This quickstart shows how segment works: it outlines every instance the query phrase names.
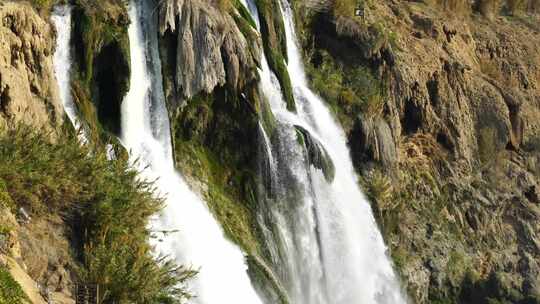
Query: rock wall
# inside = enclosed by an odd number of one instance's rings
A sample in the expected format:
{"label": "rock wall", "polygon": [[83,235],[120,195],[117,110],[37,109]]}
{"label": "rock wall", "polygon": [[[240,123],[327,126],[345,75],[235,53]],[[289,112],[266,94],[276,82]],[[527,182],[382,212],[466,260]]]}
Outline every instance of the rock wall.
{"label": "rock wall", "polygon": [[513,16],[499,15],[490,20],[470,10],[450,12],[433,2],[370,1],[364,8],[364,17],[342,16],[331,10],[319,11],[307,10],[297,3],[297,13],[308,66],[320,68],[322,58],[329,58],[344,73],[362,67],[377,77],[383,85],[381,96],[381,111],[371,111],[362,104],[353,111],[338,114],[349,131],[352,154],[366,190],[370,197],[393,258],[413,301],[421,303],[540,303],[540,269],[538,265],[540,237],[538,196],[540,187],[539,161],[540,89],[538,82],[540,71],[540,16],[526,12]]}
{"label": "rock wall", "polygon": [[5,2],[0,4],[0,59],[0,126],[5,125],[10,122],[21,122],[39,128],[45,128],[52,131],[63,123],[63,112],[54,73],[52,62],[55,44],[55,34],[52,26],[41,18],[30,5],[10,2]]}

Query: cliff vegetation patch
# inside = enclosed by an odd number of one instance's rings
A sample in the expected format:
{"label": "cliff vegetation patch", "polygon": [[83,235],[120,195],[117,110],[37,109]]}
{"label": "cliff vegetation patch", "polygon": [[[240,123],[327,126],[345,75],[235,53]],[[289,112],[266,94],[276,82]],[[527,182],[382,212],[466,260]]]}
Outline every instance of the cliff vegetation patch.
{"label": "cliff vegetation patch", "polygon": [[81,146],[74,131],[52,143],[48,136],[25,127],[18,127],[0,132],[0,186],[0,197],[9,198],[2,208],[10,208],[15,215],[22,206],[34,221],[60,216],[67,228],[64,232],[70,239],[73,248],[70,269],[75,280],[83,283],[98,284],[102,291],[100,301],[122,303],[179,303],[190,296],[183,287],[185,282],[194,276],[195,272],[175,264],[165,257],[154,258],[148,240],[155,236],[147,227],[149,217],[160,210],[163,201],[155,196],[153,183],[139,179],[138,174],[124,158],[108,160],[103,146]]}

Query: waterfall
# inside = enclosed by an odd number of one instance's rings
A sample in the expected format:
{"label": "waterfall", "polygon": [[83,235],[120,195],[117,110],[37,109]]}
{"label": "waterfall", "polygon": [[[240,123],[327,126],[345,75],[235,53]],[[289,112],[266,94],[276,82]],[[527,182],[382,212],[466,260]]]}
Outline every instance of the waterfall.
{"label": "waterfall", "polygon": [[[297,113],[291,113],[286,109],[278,82],[263,55],[260,73],[261,79],[260,86],[277,120],[276,132],[269,138],[263,126],[259,126],[263,144],[261,148],[265,160],[262,171],[267,171],[268,189],[258,215],[277,276],[284,282],[292,304],[406,303],[386,253],[386,249],[368,202],[360,191],[346,144],[345,135],[320,98],[309,89],[296,41],[292,13],[288,2],[283,1],[282,5],[288,50],[288,69],[294,88],[294,94],[297,104]],[[150,1],[135,0],[130,3],[129,14],[132,21],[129,28],[131,59],[131,87],[122,105],[122,142],[130,152],[130,159],[140,168],[142,177],[156,181],[156,189],[165,199],[165,208],[151,219],[150,227],[156,237],[151,240],[157,254],[165,254],[180,264],[192,267],[201,271],[188,287],[196,296],[192,302],[201,304],[228,303],[253,304],[261,303],[250,282],[243,254],[238,248],[225,238],[223,232],[201,198],[190,190],[186,183],[174,168],[169,122],[163,94],[160,63],[158,54],[156,21]],[[70,90],[70,55],[71,7],[57,6],[51,17],[57,31],[57,45],[54,57],[54,66],[64,109],[75,128],[80,129]],[[307,153],[298,140],[298,127],[320,144],[334,164],[335,172],[333,180],[329,181],[321,171],[309,164]],[[252,0],[246,3],[258,27],[260,23],[255,5]]]}
{"label": "waterfall", "polygon": [[87,142],[87,139],[80,122],[77,117],[76,107],[74,104],[71,93],[71,76],[71,58],[70,49],[71,27],[71,17],[72,7],[68,5],[59,5],[54,8],[51,16],[51,20],[56,30],[57,35],[56,40],[56,49],[53,58],[54,68],[55,74],[59,89],[60,96],[64,110],[74,127],[79,132],[79,141],[83,144]]}
{"label": "waterfall", "polygon": [[130,158],[138,161],[143,177],[156,181],[156,187],[165,198],[165,208],[150,222],[151,230],[160,236],[152,241],[157,253],[167,255],[179,263],[199,269],[199,273],[190,285],[191,290],[196,294],[193,303],[239,303],[254,304],[261,303],[251,284],[242,252],[224,237],[223,231],[210,213],[202,199],[191,191],[184,180],[175,170],[173,162],[169,124],[161,83],[160,66],[158,54],[156,21],[154,10],[150,5],[152,1],[137,0],[130,3],[129,14],[132,21],[129,27],[129,33],[131,57],[131,87],[122,105],[122,142],[130,152]]}
{"label": "waterfall", "polygon": [[[369,204],[359,188],[343,131],[336,122],[322,100],[309,89],[304,72],[302,60],[297,44],[292,11],[287,1],[282,1],[281,6],[287,38],[288,71],[293,85],[294,95],[297,105],[297,114],[288,111],[282,97],[278,81],[271,71],[263,54],[260,74],[261,78],[260,87],[268,102],[277,121],[277,130],[272,142],[272,156],[269,160],[279,173],[273,175],[278,181],[271,184],[278,187],[270,194],[266,193],[265,213],[259,215],[261,225],[273,224],[273,229],[263,229],[268,247],[272,248],[276,271],[286,284],[292,304],[406,303],[390,261],[386,254],[386,247],[378,229]],[[322,146],[334,165],[335,171],[333,180],[329,181],[319,169],[309,165],[308,154],[299,142],[297,130],[302,130]],[[258,26],[260,22],[255,5],[250,1],[247,6]]]}

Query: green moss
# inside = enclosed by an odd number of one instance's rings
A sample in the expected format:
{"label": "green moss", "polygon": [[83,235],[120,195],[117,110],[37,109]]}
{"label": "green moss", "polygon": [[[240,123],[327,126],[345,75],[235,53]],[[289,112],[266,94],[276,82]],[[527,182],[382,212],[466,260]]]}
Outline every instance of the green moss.
{"label": "green moss", "polygon": [[285,32],[285,28],[281,11],[277,2],[269,0],[256,0],[256,5],[258,10],[262,37],[272,50],[274,49],[281,54],[284,60],[287,61],[287,45]]}
{"label": "green moss", "polygon": [[275,135],[275,131],[277,126],[277,122],[274,116],[268,101],[265,96],[259,96],[257,92],[255,96],[253,97],[260,101],[259,102],[260,107],[258,113],[259,111],[260,120],[267,135],[271,140]]}
{"label": "green moss", "polygon": [[472,259],[465,254],[467,253],[457,250],[453,250],[450,254],[446,267],[446,271],[448,275],[448,278],[454,286],[458,286],[463,280],[467,272],[471,270],[473,266],[470,260]]}
{"label": "green moss", "polygon": [[375,76],[371,70],[362,66],[345,66],[339,63],[327,52],[320,49],[317,53],[312,55],[313,59],[306,63],[306,72],[311,86],[330,106],[332,110],[337,116],[344,127],[348,129],[352,127],[354,123],[354,119],[359,113],[363,113],[367,116],[374,117],[381,114],[384,103],[384,86]]}
{"label": "green moss", "polygon": [[290,78],[286,65],[287,59],[287,49],[285,32],[283,20],[279,7],[275,1],[263,0],[257,0],[256,4],[259,12],[259,17],[261,25],[261,32],[264,51],[270,68],[275,74],[280,84],[283,96],[289,111],[296,111],[296,106]]}
{"label": "green moss", "polygon": [[234,1],[234,5],[240,16],[250,24],[252,28],[256,29],[256,24],[247,8],[239,1],[241,0],[232,0]]}
{"label": "green moss", "polygon": [[0,178],[0,208],[5,207],[3,208],[8,208],[9,210],[14,211],[15,209],[15,203],[11,197],[11,196],[8,191],[7,186],[4,180]]}
{"label": "green moss", "polygon": [[7,304],[20,304],[29,303],[30,301],[26,294],[24,292],[21,287],[13,278],[9,272],[4,266],[0,266],[0,303]]}
{"label": "green moss", "polygon": [[244,251],[252,254],[260,252],[260,247],[253,232],[255,225],[253,211],[247,206],[243,202],[238,189],[241,185],[243,178],[240,176],[232,176],[231,169],[223,165],[217,156],[207,148],[192,141],[185,141],[177,140],[175,146],[175,152],[177,164],[184,173],[206,183],[208,187],[206,198],[209,207],[220,223],[221,223],[227,237],[242,247]]}
{"label": "green moss", "polygon": [[286,64],[283,56],[273,49],[270,49],[266,43],[264,46],[265,53],[267,57],[269,65],[271,69],[275,74],[280,84],[284,100],[285,100],[287,109],[290,111],[295,112],[296,110],[296,105],[293,92],[292,85]]}
{"label": "green moss", "polygon": [[260,254],[261,247],[257,237],[257,226],[254,212],[257,202],[254,191],[257,175],[253,170],[256,159],[257,115],[247,104],[225,90],[219,89],[211,95],[201,94],[190,100],[173,121],[175,156],[176,164],[183,173],[207,184],[208,190],[205,194],[209,207],[222,226],[228,238],[241,246],[247,253]]}
{"label": "green moss", "polygon": [[[75,52],[75,70],[73,82],[77,89],[79,111],[88,115],[84,117],[92,130],[102,129],[119,135],[120,127],[120,105],[129,88],[130,74],[130,62],[129,39],[127,31],[129,20],[125,5],[122,1],[108,0],[106,1],[78,1],[74,2],[72,39]],[[89,107],[94,107],[97,118],[91,117]],[[96,135],[101,137],[104,133]]]}
{"label": "green moss", "polygon": [[232,16],[238,28],[246,40],[252,57],[257,58],[260,56],[258,48],[259,48],[258,43],[259,36],[258,35],[255,23],[251,16],[244,6],[240,2],[239,0],[234,0],[236,4],[238,13],[233,13]]}
{"label": "green moss", "polygon": [[328,182],[332,182],[334,178],[335,174],[335,168],[333,163],[323,145],[314,138],[311,135],[307,130],[299,126],[294,126],[297,133],[298,142],[304,147],[309,164],[322,171],[325,177]]}

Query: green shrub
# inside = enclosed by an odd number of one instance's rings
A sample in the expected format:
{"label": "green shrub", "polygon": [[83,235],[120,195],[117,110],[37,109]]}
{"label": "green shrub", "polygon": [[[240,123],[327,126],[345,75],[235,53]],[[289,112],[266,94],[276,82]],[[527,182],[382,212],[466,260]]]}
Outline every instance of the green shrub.
{"label": "green shrub", "polygon": [[15,209],[15,204],[9,193],[7,191],[7,187],[5,183],[1,178],[0,180],[0,208],[7,208],[12,211],[16,210]]}
{"label": "green shrub", "polygon": [[361,66],[345,67],[335,62],[326,52],[322,52],[320,63],[316,65],[310,63],[306,67],[306,71],[310,80],[310,84],[315,91],[329,103],[332,109],[338,116],[340,120],[346,127],[352,125],[352,120],[360,112],[372,117],[382,114],[382,110],[384,105],[384,99],[382,95],[382,84],[373,74],[368,68]]}
{"label": "green shrub", "polygon": [[67,225],[72,226],[73,238],[84,245],[74,251],[81,262],[80,278],[85,283],[99,284],[103,292],[102,298],[105,302],[128,303],[178,303],[189,296],[182,287],[186,280],[193,276],[194,272],[175,265],[164,258],[154,258],[148,242],[150,235],[147,225],[150,216],[160,210],[163,201],[155,198],[153,184],[139,179],[137,173],[125,159],[108,160],[103,147],[80,146],[75,134],[57,136],[53,144],[48,136],[25,127],[18,128],[0,131],[0,180],[4,180],[6,190],[18,206],[23,206],[35,217],[46,217],[52,213],[64,216]]}
{"label": "green shrub", "polygon": [[21,287],[13,278],[9,272],[4,266],[0,266],[0,303],[5,304],[21,304],[29,302],[28,298],[23,291]]}
{"label": "green shrub", "polygon": [[54,0],[31,0],[32,5],[36,8],[41,12],[48,12],[52,6],[54,2],[57,2]]}

